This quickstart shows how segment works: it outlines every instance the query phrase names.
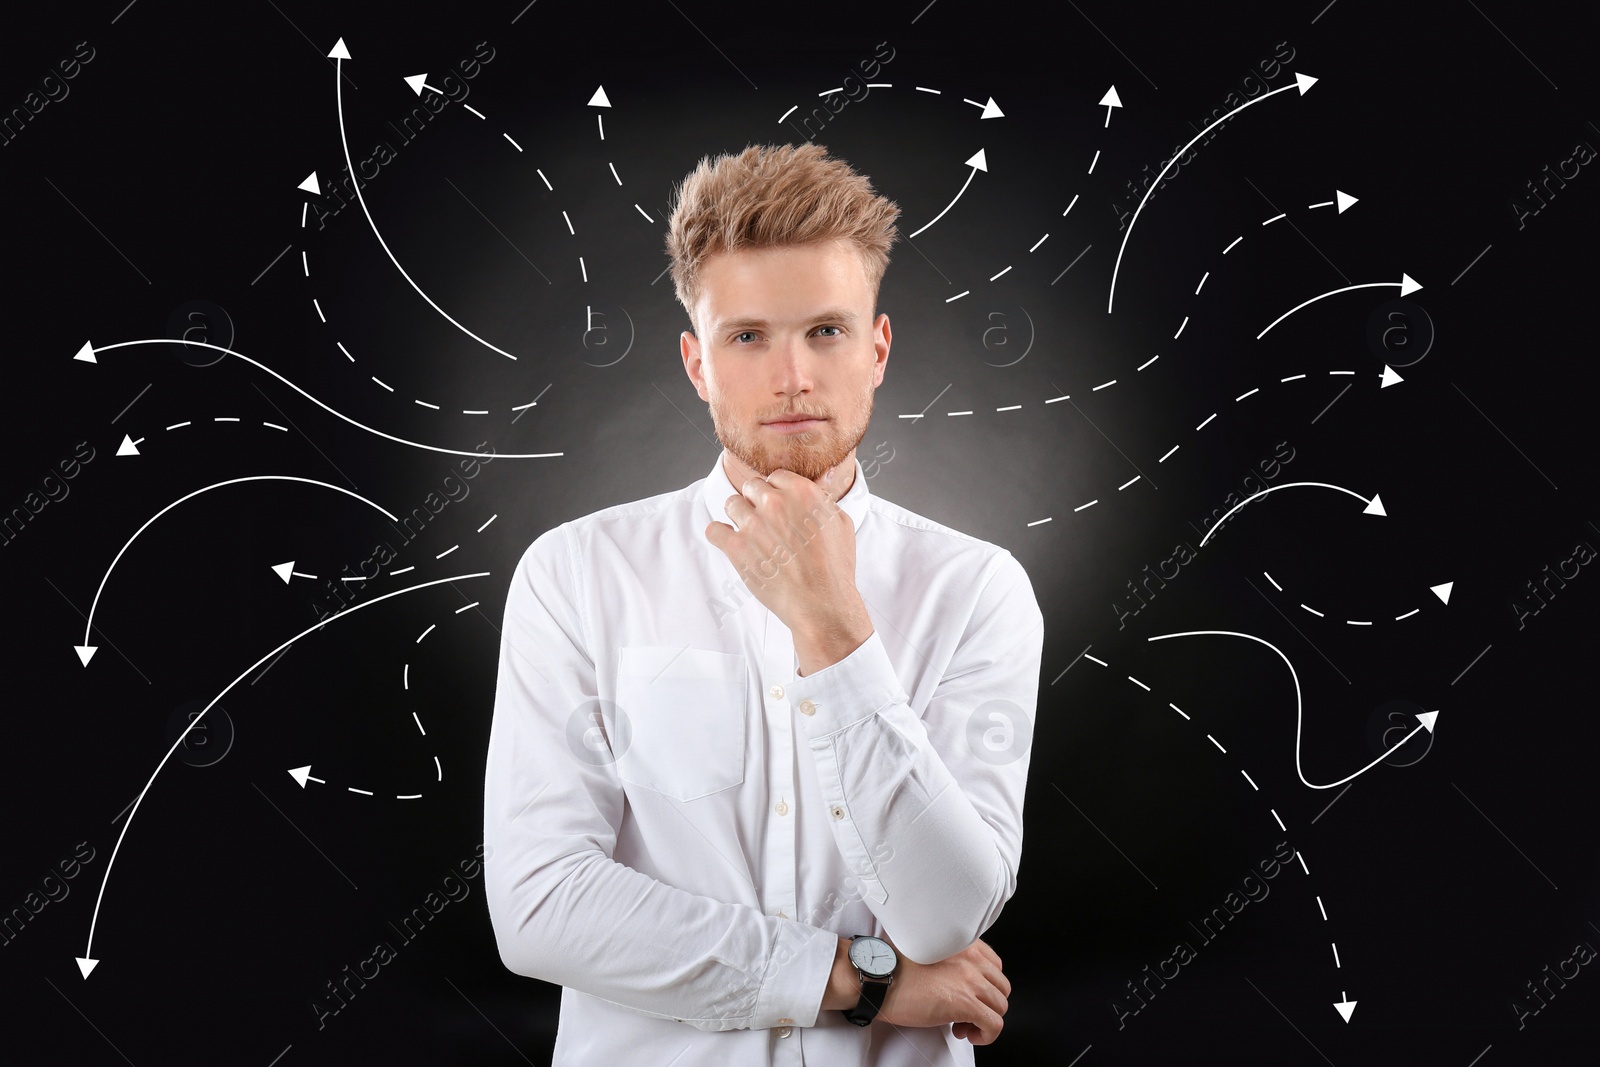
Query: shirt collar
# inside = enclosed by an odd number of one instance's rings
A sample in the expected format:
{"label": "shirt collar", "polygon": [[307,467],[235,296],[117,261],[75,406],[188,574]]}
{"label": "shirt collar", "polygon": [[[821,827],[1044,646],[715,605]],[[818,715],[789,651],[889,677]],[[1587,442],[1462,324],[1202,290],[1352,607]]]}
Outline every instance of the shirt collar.
{"label": "shirt collar", "polygon": [[[703,482],[701,495],[708,513],[713,520],[731,524],[723,505],[729,497],[739,493],[728,478],[723,464],[726,448],[718,456],[710,472]],[[855,458],[855,477],[850,488],[836,504],[851,518],[855,530],[858,534],[869,509],[869,493],[866,477],[859,459]]]}

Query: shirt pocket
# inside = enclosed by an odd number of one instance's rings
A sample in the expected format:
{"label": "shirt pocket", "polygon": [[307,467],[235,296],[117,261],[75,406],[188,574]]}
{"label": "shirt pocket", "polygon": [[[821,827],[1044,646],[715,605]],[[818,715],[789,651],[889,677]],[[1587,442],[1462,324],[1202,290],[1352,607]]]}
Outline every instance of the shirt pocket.
{"label": "shirt pocket", "polygon": [[697,799],[743,783],[748,679],[744,655],[671,646],[621,646],[615,702],[625,715],[629,730],[627,745],[614,764],[620,779],[684,801]]}

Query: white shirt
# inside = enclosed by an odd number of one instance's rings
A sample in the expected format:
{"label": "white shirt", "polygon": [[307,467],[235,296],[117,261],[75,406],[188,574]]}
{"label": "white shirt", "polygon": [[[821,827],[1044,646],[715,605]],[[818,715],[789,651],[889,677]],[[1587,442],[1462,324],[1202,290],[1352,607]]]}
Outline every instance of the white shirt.
{"label": "white shirt", "polygon": [[841,935],[887,936],[908,959],[931,964],[964,949],[991,927],[1016,889],[1023,828],[1023,803],[1042,652],[1042,616],[1025,570],[1007,550],[948,528],[871,494],[859,459],[851,489],[837,502],[855,526],[858,586],[876,631],[843,660],[800,678],[791,631],[758,601],[704,530],[734,492],[720,456],[708,476],[682,489],[605,509],[546,531],[523,554],[508,592],[485,782],[485,891],[501,958],[510,971],[564,986],[552,1065],[919,1067],[973,1064],[973,1046],[943,1027],[857,1026],[821,1004]]}

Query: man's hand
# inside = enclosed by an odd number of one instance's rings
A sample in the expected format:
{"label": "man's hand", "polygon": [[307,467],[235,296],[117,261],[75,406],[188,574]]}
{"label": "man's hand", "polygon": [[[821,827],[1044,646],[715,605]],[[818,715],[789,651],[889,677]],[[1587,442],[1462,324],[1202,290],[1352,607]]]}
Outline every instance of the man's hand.
{"label": "man's hand", "polygon": [[[838,491],[827,486],[836,476],[830,471],[821,485],[781,467],[766,478],[752,477],[724,505],[733,525],[713,521],[705,528],[706,539],[726,555],[757,599],[792,631],[805,674],[846,655],[872,634],[872,623],[855,583],[855,534],[850,518],[837,505]],[[807,665],[806,659],[826,659],[826,663]]]}
{"label": "man's hand", "polygon": [[1012,985],[1002,972],[1000,957],[980,938],[965,949],[932,965],[917,964],[900,954],[899,964],[877,1018],[898,1026],[923,1027],[953,1023],[953,1034],[976,1045],[993,1044],[1001,1031]]}

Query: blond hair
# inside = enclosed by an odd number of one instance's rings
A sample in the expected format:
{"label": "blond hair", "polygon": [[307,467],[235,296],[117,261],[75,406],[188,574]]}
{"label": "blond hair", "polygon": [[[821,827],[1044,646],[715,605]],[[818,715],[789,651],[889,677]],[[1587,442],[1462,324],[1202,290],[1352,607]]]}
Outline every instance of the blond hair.
{"label": "blond hair", "polygon": [[700,271],[707,258],[723,252],[843,240],[859,251],[874,299],[889,260],[889,249],[897,237],[898,205],[876,193],[870,181],[841,160],[828,157],[823,145],[806,145],[750,146],[739,153],[707,157],[676,187],[666,240],[676,297],[693,319],[700,290]]}

